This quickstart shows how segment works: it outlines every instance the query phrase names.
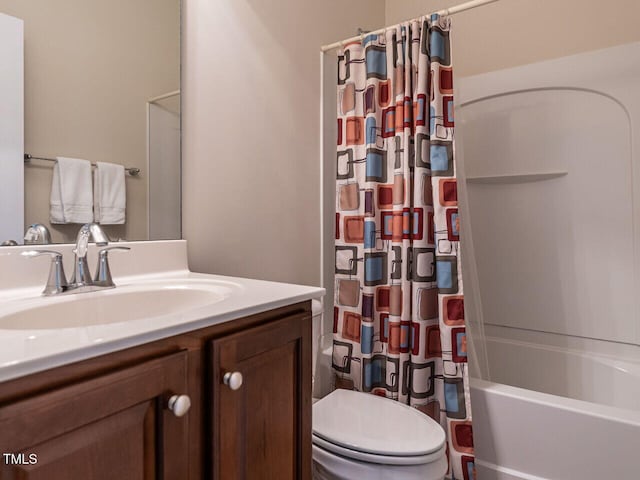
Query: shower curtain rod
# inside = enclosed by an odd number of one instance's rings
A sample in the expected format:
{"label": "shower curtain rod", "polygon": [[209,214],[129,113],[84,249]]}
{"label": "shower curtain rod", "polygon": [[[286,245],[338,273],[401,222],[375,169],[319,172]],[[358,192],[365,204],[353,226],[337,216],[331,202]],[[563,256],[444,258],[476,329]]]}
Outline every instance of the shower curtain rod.
{"label": "shower curtain rod", "polygon": [[[443,16],[451,15],[496,2],[499,0],[473,0],[445,9],[440,10],[429,15],[437,14]],[[393,28],[397,25],[389,26],[383,28],[346,39],[341,41],[326,45],[321,47],[321,52],[326,52],[343,46],[346,44],[363,39],[363,35],[374,35],[384,33],[391,28]]]}

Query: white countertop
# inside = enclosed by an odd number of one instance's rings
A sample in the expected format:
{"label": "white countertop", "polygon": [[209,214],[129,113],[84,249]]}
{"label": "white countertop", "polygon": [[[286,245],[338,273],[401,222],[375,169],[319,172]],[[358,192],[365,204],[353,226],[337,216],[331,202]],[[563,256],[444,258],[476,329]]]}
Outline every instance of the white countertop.
{"label": "white countertop", "polygon": [[[216,284],[226,292],[223,300],[174,313],[162,314],[135,320],[62,328],[20,329],[19,325],[4,329],[0,326],[0,382],[176,335],[323,296],[325,292],[323,288],[231,277],[193,273],[186,269],[162,270],[162,261],[155,258],[155,272],[135,275],[129,267],[128,275],[114,276],[117,285],[116,289],[43,298],[40,294],[45,280],[48,263],[44,262],[44,274],[39,270],[40,281],[38,285],[31,284],[12,289],[0,288],[0,325],[3,315],[29,302],[43,308],[46,317],[46,306],[61,302],[69,302],[88,296],[104,296],[129,292],[134,295],[143,286],[159,284],[165,285],[194,286]],[[186,263],[186,242],[167,242],[168,250],[183,256],[184,262],[167,262],[172,268],[178,263]],[[139,244],[136,250],[141,251],[140,245],[147,242],[127,243],[128,246]],[[117,272],[117,266],[112,265],[112,272]],[[0,270],[4,258],[0,255]],[[45,324],[47,318],[38,321]],[[17,262],[13,254],[12,262]],[[158,253],[156,244],[154,254]],[[13,247],[21,250],[25,247]]]}

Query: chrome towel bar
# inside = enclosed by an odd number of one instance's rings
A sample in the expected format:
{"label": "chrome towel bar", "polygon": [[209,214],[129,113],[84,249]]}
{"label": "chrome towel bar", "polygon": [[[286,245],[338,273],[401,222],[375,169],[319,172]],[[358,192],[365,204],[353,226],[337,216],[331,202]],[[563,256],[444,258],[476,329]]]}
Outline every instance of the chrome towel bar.
{"label": "chrome towel bar", "polygon": [[[25,152],[24,157],[24,161],[29,162],[32,160],[38,160],[50,162],[56,162],[56,159],[50,158],[41,157],[33,156]],[[125,171],[132,176],[138,176],[141,171],[139,168],[133,167],[125,167]],[[92,165],[94,167],[97,165],[93,162]]]}

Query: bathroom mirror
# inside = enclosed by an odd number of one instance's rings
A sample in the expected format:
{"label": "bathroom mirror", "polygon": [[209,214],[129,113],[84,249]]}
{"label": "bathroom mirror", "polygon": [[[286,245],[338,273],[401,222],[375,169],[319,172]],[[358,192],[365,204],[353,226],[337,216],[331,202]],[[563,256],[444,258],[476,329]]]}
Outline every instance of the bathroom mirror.
{"label": "bathroom mirror", "polygon": [[[24,153],[32,155],[32,160],[24,160],[24,168],[13,182],[24,182],[24,229],[35,223],[44,224],[50,231],[53,244],[73,242],[80,225],[76,223],[50,224],[50,195],[55,161],[46,160],[65,157],[120,164],[139,171],[138,175],[125,174],[126,196],[125,224],[103,225],[112,240],[151,240],[180,238],[181,162],[180,127],[180,0],[0,0],[0,13],[15,18],[22,24],[24,77],[22,81],[23,92],[12,94],[14,98],[24,95]],[[19,46],[12,50],[0,49],[1,54],[17,59]],[[19,115],[12,118],[0,118],[0,124],[19,123]],[[0,165],[0,177],[14,174],[4,168],[4,158]],[[23,244],[22,235],[18,238],[0,238],[0,243],[11,239]],[[13,114],[0,108],[0,117]],[[0,208],[0,225],[6,221]]]}

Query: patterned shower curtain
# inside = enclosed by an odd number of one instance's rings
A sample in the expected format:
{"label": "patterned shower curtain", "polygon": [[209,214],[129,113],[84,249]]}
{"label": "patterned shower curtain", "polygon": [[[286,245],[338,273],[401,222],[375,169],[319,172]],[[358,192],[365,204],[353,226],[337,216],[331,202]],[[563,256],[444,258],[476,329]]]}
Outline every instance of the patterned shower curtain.
{"label": "patterned shower curtain", "polygon": [[460,231],[454,151],[453,80],[450,47],[450,18],[434,16],[402,24],[384,34],[365,36],[362,41],[346,45],[338,54],[337,212],[335,222],[335,288],[333,362],[336,387],[354,389],[392,398],[411,405],[440,422],[448,436],[449,477],[453,479],[474,479],[474,463],[467,367],[467,355],[459,237]]}

